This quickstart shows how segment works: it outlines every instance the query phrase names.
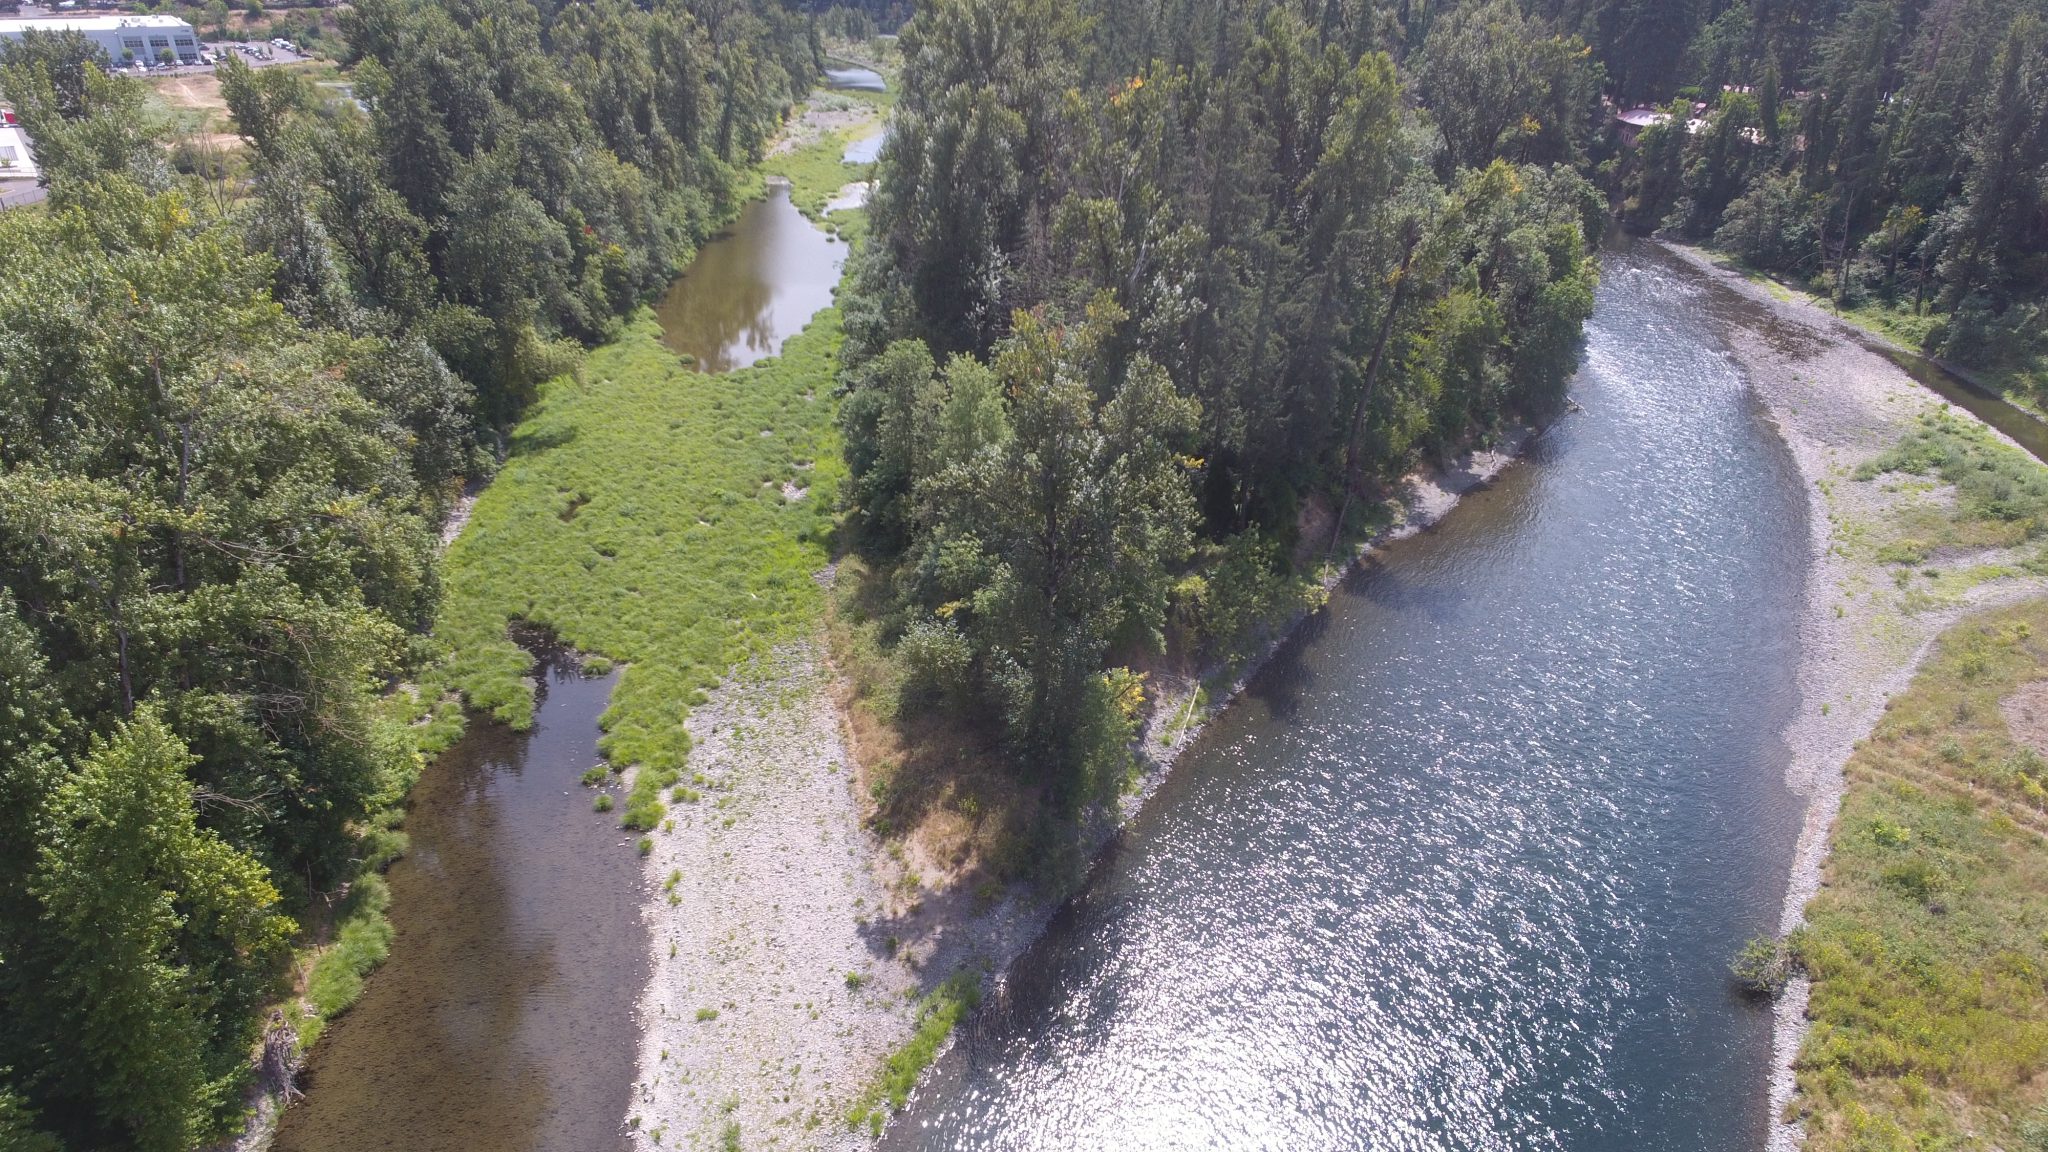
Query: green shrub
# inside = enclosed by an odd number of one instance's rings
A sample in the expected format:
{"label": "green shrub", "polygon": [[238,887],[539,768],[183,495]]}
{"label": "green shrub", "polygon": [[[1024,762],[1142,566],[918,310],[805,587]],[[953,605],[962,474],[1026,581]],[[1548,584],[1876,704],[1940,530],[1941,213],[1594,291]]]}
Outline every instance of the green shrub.
{"label": "green shrub", "polygon": [[896,653],[903,674],[903,691],[899,706],[936,698],[956,705],[963,699],[973,652],[970,642],[953,621],[924,618],[911,623],[898,642]]}
{"label": "green shrub", "polygon": [[1881,563],[1911,566],[1923,563],[1931,553],[1931,548],[1926,542],[1914,539],[1902,539],[1880,547],[1877,555]]}
{"label": "green shrub", "polygon": [[1739,987],[1751,996],[1767,997],[1774,996],[1782,989],[1790,974],[1791,967],[1789,951],[1783,939],[1759,935],[1750,939],[1731,962],[1730,973]]}
{"label": "green shrub", "polygon": [[864,1093],[848,1116],[849,1128],[879,1132],[888,1111],[901,1109],[924,1071],[936,1057],[957,1023],[980,1002],[981,974],[965,968],[953,974],[922,1000],[912,1037],[887,1060],[882,1076]]}

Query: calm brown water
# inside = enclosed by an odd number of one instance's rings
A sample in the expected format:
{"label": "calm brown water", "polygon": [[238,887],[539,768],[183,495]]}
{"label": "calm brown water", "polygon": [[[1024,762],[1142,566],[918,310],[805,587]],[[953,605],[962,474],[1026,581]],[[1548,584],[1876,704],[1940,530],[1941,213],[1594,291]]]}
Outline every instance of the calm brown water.
{"label": "calm brown water", "polygon": [[[648,974],[638,859],[615,814],[597,814],[579,775],[598,762],[599,722],[618,674],[588,680],[555,660],[543,666],[535,728],[524,734],[475,716],[464,738],[427,769],[413,792],[407,825],[412,850],[390,870],[395,944],[358,1003],[331,1027],[312,1053],[302,1100],[284,1114],[275,1152],[600,1152],[631,1147],[622,1130],[634,1074],[637,1028],[631,1013]],[[747,207],[730,233],[706,245],[661,306],[665,335],[706,370],[727,370],[773,354],[831,300],[846,250],[802,219],[782,187]]]}
{"label": "calm brown water", "polygon": [[407,825],[412,849],[390,869],[395,946],[359,1001],[316,1045],[303,1085],[307,1096],[285,1112],[275,1152],[524,1152],[628,1148],[620,1128],[635,1071],[632,1008],[646,976],[648,943],[639,914],[639,862],[615,815],[596,813],[578,775],[597,762],[598,724],[618,674],[587,679],[561,666],[548,666],[534,729],[523,734],[483,717],[473,717],[464,738],[425,770],[412,795]]}
{"label": "calm brown water", "polygon": [[1124,838],[974,1020],[883,1145],[893,1149],[1315,1149],[1486,1152],[1723,1152],[1763,1144],[1771,1015],[1730,992],[1725,964],[1743,940],[1775,924],[1802,809],[1783,783],[1808,532],[1801,480],[1724,349],[1722,329],[1753,320],[1730,294],[1646,244],[1609,253],[1570,413],[1539,440],[1530,456],[1434,530],[1396,545],[1334,594],[1330,607],[1201,738]]}
{"label": "calm brown water", "polygon": [[720,372],[746,366],[778,352],[783,341],[799,332],[818,311],[830,305],[847,253],[846,245],[813,227],[791,203],[787,184],[776,183],[765,198],[748,204],[728,233],[704,247],[685,274],[675,282],[656,309],[666,343],[678,352],[693,357],[700,371]]}

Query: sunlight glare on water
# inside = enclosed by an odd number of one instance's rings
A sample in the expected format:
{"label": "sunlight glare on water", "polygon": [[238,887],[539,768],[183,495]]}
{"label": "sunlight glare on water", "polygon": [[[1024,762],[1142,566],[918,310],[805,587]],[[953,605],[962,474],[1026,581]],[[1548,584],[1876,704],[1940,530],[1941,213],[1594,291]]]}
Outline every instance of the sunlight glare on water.
{"label": "sunlight glare on water", "polygon": [[1719,343],[1706,285],[1671,259],[1642,244],[1609,256],[1574,395],[1584,411],[1561,418],[1524,461],[1435,530],[1394,547],[1341,588],[1329,609],[1199,741],[1112,854],[972,1024],[884,1143],[893,1148],[1667,1150],[1714,1152],[1762,1143],[1770,1017],[1730,992],[1724,965],[1743,940],[1774,923],[1800,811],[1782,783],[1807,525],[1800,480]]}

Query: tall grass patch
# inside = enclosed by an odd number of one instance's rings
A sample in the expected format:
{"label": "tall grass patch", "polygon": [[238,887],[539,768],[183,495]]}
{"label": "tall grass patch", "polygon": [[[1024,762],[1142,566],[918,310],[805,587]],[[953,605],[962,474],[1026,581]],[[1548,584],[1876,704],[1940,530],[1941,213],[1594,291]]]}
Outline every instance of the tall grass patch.
{"label": "tall grass patch", "polygon": [[533,723],[532,658],[506,634],[514,620],[543,625],[569,644],[627,664],[604,717],[600,747],[615,764],[640,764],[624,822],[645,829],[660,821],[660,791],[675,783],[690,746],[684,720],[728,668],[816,625],[823,597],[814,575],[825,565],[842,465],[834,418],[833,387],[841,336],[838,311],[828,308],[779,355],[730,374],[704,374],[686,367],[663,344],[651,312],[636,314],[618,339],[592,352],[579,373],[551,381],[512,438],[510,456],[446,557],[447,596],[438,633],[452,651],[446,673],[473,705],[520,729]]}
{"label": "tall grass patch", "polygon": [[1846,766],[1848,789],[1833,834],[1826,886],[1807,908],[1808,924],[1794,941],[1797,958],[1813,979],[1812,1026],[1797,1063],[1800,1098],[1811,1149],[1876,1151],[1938,1148],[2035,1148],[2028,1125],[2041,1113],[2045,1086],[2037,1075],[2048,1059],[2048,799],[2042,788],[2048,762],[2013,736],[2000,705],[2024,684],[2048,677],[2048,599],[1964,620],[1944,635],[1907,692],[1898,697]]}
{"label": "tall grass patch", "polygon": [[912,1037],[889,1058],[879,1079],[865,1091],[847,1118],[850,1127],[878,1134],[890,1113],[903,1107],[924,1071],[934,1061],[957,1023],[980,1002],[981,974],[968,968],[958,971],[925,996],[920,1006]]}

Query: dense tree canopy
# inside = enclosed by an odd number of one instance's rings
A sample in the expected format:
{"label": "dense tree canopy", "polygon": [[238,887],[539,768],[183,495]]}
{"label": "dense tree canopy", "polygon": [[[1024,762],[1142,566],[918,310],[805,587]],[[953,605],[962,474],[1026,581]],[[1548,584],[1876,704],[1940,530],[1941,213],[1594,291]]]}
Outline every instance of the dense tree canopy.
{"label": "dense tree canopy", "polygon": [[1062,788],[1084,759],[1086,695],[1107,651],[1158,646],[1174,582],[1197,543],[1261,538],[1308,556],[1329,543],[1350,493],[1406,468],[1415,450],[1458,446],[1514,413],[1538,414],[1559,398],[1591,300],[1589,245],[1605,214],[1598,192],[1571,167],[1586,158],[1598,120],[1599,69],[1581,45],[1502,2],[1448,14],[1421,41],[1408,89],[1386,49],[1405,45],[1391,12],[1369,5],[1085,5],[1068,0],[935,0],[902,31],[905,74],[849,308],[847,449],[869,541],[894,564],[909,658],[944,665],[911,676],[975,684],[1019,759]]}
{"label": "dense tree canopy", "polygon": [[2048,286],[2048,7],[2039,0],[1812,0],[1767,4],[1754,0],[1678,30],[1692,45],[1681,64],[1626,95],[1664,99],[1677,95],[1670,122],[1645,131],[1639,153],[1627,159],[1628,218],[1641,227],[1663,226],[1719,244],[1763,269],[1810,278],[1840,304],[1877,300],[1943,316],[1928,331],[1929,350],[1973,365],[2048,356],[2048,324],[2040,301]]}
{"label": "dense tree canopy", "polygon": [[138,81],[108,75],[83,38],[33,35],[0,50],[0,91],[21,114],[50,190],[49,211],[0,213],[0,1021],[0,1145],[183,1150],[214,1140],[240,1122],[262,1006],[282,994],[293,919],[356,874],[366,819],[401,795],[417,761],[390,689],[434,659],[425,636],[439,605],[435,528],[465,479],[489,472],[496,439],[542,381],[660,288],[739,200],[742,174],[818,66],[808,20],[777,2],[536,5],[519,0],[424,4],[363,0],[343,15],[359,109],[286,70],[222,65],[223,91],[248,146],[246,177],[179,177]]}
{"label": "dense tree canopy", "polygon": [[[229,175],[171,151],[137,81],[108,76],[84,39],[36,34],[0,49],[0,90],[24,120],[50,191],[49,210],[0,216],[0,1146],[184,1149],[236,1123],[260,1004],[277,993],[295,918],[352,873],[366,817],[401,791],[415,762],[391,692],[435,659],[424,635],[439,602],[434,528],[464,482],[484,475],[536,389],[663,286],[750,190],[750,169],[825,61],[823,37],[901,28],[899,99],[847,295],[842,417],[854,530],[878,576],[908,700],[981,727],[1022,778],[1072,802],[1126,756],[1131,679],[1106,669],[1181,644],[1207,659],[1233,656],[1402,471],[1554,409],[1575,363],[1611,192],[1628,223],[1712,240],[1759,266],[1812,278],[1844,303],[1873,297],[1939,315],[1929,345],[1959,359],[2048,353],[2048,0],[921,0],[866,0],[829,11],[784,0],[357,0],[339,15],[352,100],[288,70],[222,65],[223,92],[247,147]],[[1642,101],[1672,113],[1622,149],[1610,114]]]}

